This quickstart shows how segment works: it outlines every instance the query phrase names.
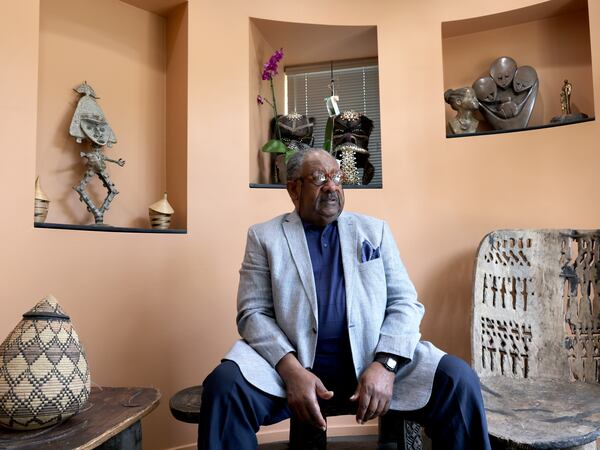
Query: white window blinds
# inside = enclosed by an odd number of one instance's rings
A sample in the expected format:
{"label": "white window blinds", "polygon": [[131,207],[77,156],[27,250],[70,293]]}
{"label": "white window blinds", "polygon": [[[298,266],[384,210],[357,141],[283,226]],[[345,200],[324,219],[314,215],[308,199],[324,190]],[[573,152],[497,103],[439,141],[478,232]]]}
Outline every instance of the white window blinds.
{"label": "white window blinds", "polygon": [[[381,142],[378,68],[376,60],[364,60],[352,63],[345,62],[333,63],[333,75],[336,93],[340,98],[339,102],[340,112],[346,110],[353,110],[363,113],[373,121],[374,127],[369,140],[370,163],[375,167],[375,174],[373,180],[369,183],[368,187],[382,187]],[[298,66],[285,69],[286,77],[286,109],[289,113],[295,111],[315,119],[314,134],[314,147],[323,147],[325,128],[328,115],[324,99],[330,95],[331,67],[329,63],[324,65]]]}

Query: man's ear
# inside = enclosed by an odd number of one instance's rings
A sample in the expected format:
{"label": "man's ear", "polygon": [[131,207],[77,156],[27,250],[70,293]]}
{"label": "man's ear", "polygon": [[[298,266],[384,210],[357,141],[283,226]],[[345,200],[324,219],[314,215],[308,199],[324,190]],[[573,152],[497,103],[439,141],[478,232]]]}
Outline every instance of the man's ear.
{"label": "man's ear", "polygon": [[287,181],[287,190],[290,197],[295,207],[297,208],[298,206],[300,196],[300,192],[301,186],[298,180]]}

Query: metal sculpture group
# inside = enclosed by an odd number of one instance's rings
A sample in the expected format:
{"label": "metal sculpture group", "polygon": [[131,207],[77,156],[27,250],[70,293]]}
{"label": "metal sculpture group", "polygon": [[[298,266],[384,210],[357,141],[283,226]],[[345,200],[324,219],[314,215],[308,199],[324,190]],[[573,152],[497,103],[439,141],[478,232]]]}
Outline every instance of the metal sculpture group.
{"label": "metal sculpture group", "polygon": [[528,124],[537,96],[539,83],[537,74],[534,68],[530,66],[517,67],[516,61],[512,58],[504,56],[495,60],[490,67],[489,75],[478,79],[472,85],[479,101],[481,113],[494,129],[514,129],[525,128]]}
{"label": "metal sculpture group", "polygon": [[[448,133],[453,134],[476,133],[479,122],[474,114],[478,111],[494,130],[509,130],[522,129],[528,126],[537,97],[539,88],[539,79],[536,71],[531,65],[518,66],[513,58],[503,55],[492,62],[488,74],[475,80],[471,87],[464,87],[456,89],[448,89],[444,94],[444,100],[458,113],[448,121]],[[564,123],[577,121],[588,118],[587,114],[572,111],[571,104],[572,85],[566,78],[560,92],[561,114],[552,118],[550,123]]]}
{"label": "metal sculpture group", "polygon": [[537,73],[533,67],[527,65],[518,67],[516,61],[512,57],[502,56],[492,63],[489,70],[489,74],[475,80],[471,87],[447,90],[444,95],[445,100],[457,112],[456,116],[448,122],[449,130],[452,134],[472,133],[476,131],[478,122],[473,113],[478,109],[490,125],[497,130],[518,129],[527,127],[536,101],[539,84]]}
{"label": "metal sculpture group", "polygon": [[[80,183],[72,189],[79,193],[80,200],[86,204],[88,210],[94,217],[96,225],[103,225],[104,213],[108,210],[113,199],[119,193],[108,174],[106,162],[111,162],[123,167],[126,162],[122,159],[114,160],[105,156],[103,152],[103,146],[111,147],[117,142],[116,137],[107,120],[102,110],[95,100],[99,99],[90,85],[84,82],[74,90],[82,96],[79,100],[71,122],[69,132],[75,138],[77,143],[82,143],[86,139],[90,141],[91,151],[87,152],[80,152],[80,156],[86,159],[86,170]],[[101,206],[97,207],[85,189],[94,176],[98,176],[108,193]]]}

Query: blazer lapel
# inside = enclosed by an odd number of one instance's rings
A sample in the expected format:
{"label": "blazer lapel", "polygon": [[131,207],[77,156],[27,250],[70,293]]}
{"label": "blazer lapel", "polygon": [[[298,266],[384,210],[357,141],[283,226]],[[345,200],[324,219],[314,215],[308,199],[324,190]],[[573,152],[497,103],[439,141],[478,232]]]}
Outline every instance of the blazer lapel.
{"label": "blazer lapel", "polygon": [[297,269],[315,318],[317,320],[318,309],[317,305],[316,290],[310,255],[307,244],[303,226],[300,218],[296,212],[287,215],[284,219],[283,224],[283,228],[293,260]]}
{"label": "blazer lapel", "polygon": [[357,235],[356,225],[352,217],[342,212],[338,219],[338,230],[340,239],[346,295],[346,300],[347,318],[352,317],[352,309],[354,297],[353,294],[353,284],[356,278],[357,265],[358,261],[357,244],[356,245]]}

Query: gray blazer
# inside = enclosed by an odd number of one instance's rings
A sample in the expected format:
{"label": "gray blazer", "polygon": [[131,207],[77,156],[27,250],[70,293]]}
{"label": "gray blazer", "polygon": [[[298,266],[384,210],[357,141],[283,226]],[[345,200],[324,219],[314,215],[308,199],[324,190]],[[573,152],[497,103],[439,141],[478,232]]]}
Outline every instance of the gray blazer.
{"label": "gray blazer", "polygon": [[[285,385],[274,368],[283,355],[295,351],[301,364],[308,368],[312,367],[317,343],[318,327],[316,290],[309,252],[302,223],[297,213],[293,212],[249,228],[245,254],[241,269],[237,303],[237,324],[242,340],[237,341],[224,358],[236,362],[246,380],[263,391],[276,396],[285,397]],[[357,378],[372,363],[377,352],[386,352],[402,356],[412,361],[398,372],[394,386],[391,410],[412,410],[424,407],[430,396],[435,370],[444,353],[428,342],[420,341],[419,324],[424,313],[424,309],[400,259],[397,247],[387,224],[381,220],[353,213],[343,212],[338,219],[338,225],[346,290],[347,318],[352,355]],[[365,239],[380,250],[380,257],[361,263],[361,251]]]}

